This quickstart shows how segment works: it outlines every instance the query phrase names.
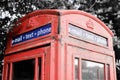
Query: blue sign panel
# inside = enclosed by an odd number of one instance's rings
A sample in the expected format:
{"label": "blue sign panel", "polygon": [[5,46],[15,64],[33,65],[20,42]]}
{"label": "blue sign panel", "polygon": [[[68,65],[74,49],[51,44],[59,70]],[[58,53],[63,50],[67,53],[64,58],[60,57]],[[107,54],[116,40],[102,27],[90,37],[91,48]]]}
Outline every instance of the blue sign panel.
{"label": "blue sign panel", "polygon": [[45,25],[33,30],[22,34],[17,36],[12,39],[12,45],[14,45],[22,42],[36,38],[47,35],[47,34],[51,33],[51,24],[46,24],[48,25]]}

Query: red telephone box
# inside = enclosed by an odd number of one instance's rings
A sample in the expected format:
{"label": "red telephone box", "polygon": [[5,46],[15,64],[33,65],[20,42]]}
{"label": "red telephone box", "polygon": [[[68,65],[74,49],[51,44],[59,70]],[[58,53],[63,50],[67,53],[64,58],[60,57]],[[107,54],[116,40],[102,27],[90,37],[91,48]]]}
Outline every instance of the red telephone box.
{"label": "red telephone box", "polygon": [[18,21],[14,29],[9,33],[6,51],[5,54],[4,63],[3,76],[2,80],[116,80],[115,58],[113,48],[112,41],[113,33],[109,30],[107,26],[97,18],[85,12],[76,10],[37,10],[27,15]]}

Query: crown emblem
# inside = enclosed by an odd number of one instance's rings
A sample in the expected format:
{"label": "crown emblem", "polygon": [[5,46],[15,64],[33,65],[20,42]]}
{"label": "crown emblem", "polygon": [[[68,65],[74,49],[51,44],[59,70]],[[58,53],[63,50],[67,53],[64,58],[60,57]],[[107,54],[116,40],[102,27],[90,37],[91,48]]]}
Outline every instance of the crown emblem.
{"label": "crown emblem", "polygon": [[86,22],[86,26],[91,29],[94,29],[94,25],[91,19],[90,19]]}

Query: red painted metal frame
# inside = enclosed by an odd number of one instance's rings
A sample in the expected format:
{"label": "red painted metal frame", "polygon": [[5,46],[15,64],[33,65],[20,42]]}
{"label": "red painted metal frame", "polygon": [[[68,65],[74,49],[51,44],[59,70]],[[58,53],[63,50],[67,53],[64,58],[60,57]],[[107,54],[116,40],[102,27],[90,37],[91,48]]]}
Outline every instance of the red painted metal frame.
{"label": "red painted metal frame", "polygon": [[[8,80],[6,77],[7,77],[8,63],[10,63],[10,78],[9,80],[12,80],[12,63],[18,61],[24,60],[26,59],[30,59],[34,58],[36,62],[35,65],[35,72],[34,76],[35,76],[34,80],[38,80],[39,75],[37,75],[38,67],[38,57],[42,57],[42,79],[40,80],[74,80],[75,73],[74,68],[74,59],[75,57],[79,58],[79,80],[82,80],[81,65],[81,60],[83,59],[93,61],[100,63],[103,63],[105,66],[105,80],[109,80],[107,78],[106,65],[109,64],[110,66],[110,80],[116,80],[115,59],[114,52],[112,46],[112,38],[113,34],[112,33],[104,23],[97,18],[87,13],[82,11],[72,10],[38,10],[36,11],[31,13],[27,15],[21,19],[16,23],[18,27],[17,27],[12,30],[14,31],[9,33],[9,34],[6,51],[5,54],[5,60],[4,58],[5,63],[3,72],[3,79],[1,80]],[[16,37],[15,36],[29,31],[49,23],[53,24],[52,25],[52,31],[49,35],[43,36],[42,37],[31,40],[26,41],[15,45],[11,45],[11,43],[12,37]],[[74,36],[69,34],[68,27],[69,29],[69,24],[72,24],[76,26],[86,30],[104,37],[108,39],[108,46],[105,46],[99,45],[92,41],[86,40],[78,39]],[[89,20],[93,22],[94,27],[92,28],[87,27],[87,25],[86,25]],[[31,24],[30,20],[31,21],[33,22]]]}

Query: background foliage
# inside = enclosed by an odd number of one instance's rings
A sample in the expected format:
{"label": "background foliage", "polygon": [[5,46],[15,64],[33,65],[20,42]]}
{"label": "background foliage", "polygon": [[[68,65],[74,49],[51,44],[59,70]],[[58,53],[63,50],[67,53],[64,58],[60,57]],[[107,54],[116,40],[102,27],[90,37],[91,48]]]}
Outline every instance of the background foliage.
{"label": "background foliage", "polygon": [[117,68],[117,72],[119,75],[120,69],[119,65],[120,66],[119,62],[120,56],[119,51],[120,53],[120,46],[119,48],[120,42],[120,22],[120,0],[0,0],[0,61],[2,61],[4,54],[5,47],[6,43],[6,34],[14,27],[12,27],[18,19],[35,10],[42,9],[74,9],[86,11],[92,14],[100,19],[113,31],[114,35],[113,42],[114,40],[114,46],[116,58]]}

